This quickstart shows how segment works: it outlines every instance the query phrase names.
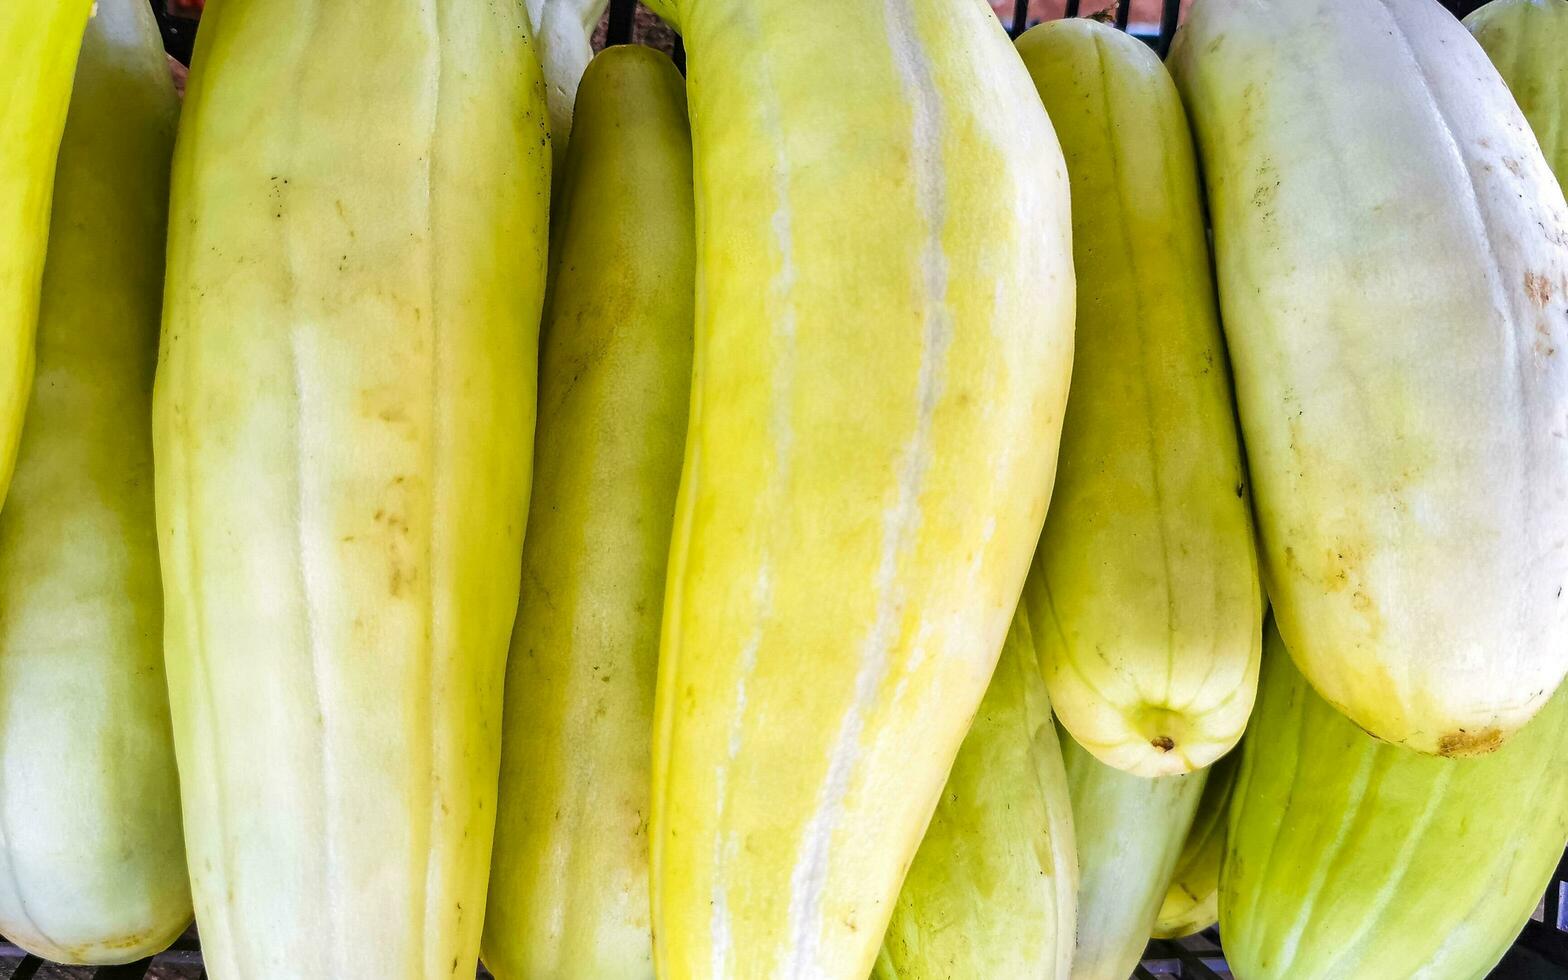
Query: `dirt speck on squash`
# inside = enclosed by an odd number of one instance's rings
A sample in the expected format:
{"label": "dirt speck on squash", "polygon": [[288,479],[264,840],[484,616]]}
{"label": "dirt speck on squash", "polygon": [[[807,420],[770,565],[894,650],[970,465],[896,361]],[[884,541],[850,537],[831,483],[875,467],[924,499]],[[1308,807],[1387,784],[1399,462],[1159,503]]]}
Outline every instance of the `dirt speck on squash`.
{"label": "dirt speck on squash", "polygon": [[1545,307],[1550,301],[1552,297],[1552,283],[1545,275],[1528,271],[1524,275],[1524,288],[1530,299],[1539,307]]}
{"label": "dirt speck on squash", "polygon": [[1503,741],[1503,734],[1497,727],[1493,726],[1473,731],[1463,729],[1441,736],[1438,740],[1438,753],[1444,757],[1459,758],[1487,754],[1497,749]]}

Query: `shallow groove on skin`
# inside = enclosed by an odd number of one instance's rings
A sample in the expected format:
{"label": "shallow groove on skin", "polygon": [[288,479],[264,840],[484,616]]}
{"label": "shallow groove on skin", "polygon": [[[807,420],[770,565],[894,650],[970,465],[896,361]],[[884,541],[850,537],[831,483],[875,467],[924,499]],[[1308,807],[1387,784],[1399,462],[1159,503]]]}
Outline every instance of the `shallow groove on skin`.
{"label": "shallow groove on skin", "polygon": [[[1305,706],[1300,698],[1290,698],[1283,706],[1285,715],[1279,726],[1288,733],[1293,727],[1298,750],[1290,757],[1291,771],[1286,795],[1280,818],[1281,823],[1292,818],[1291,806],[1295,801],[1295,789],[1308,739],[1304,716]],[[1266,882],[1270,880],[1274,865],[1280,833],[1278,828],[1273,828],[1268,843],[1268,849],[1261,867],[1253,872],[1258,881]],[[1237,796],[1243,801],[1232,822],[1231,838],[1239,840],[1240,836],[1236,831],[1245,825],[1245,801],[1250,799],[1250,794]],[[1261,742],[1254,742],[1249,752],[1245,783],[1250,784],[1253,778],[1253,770],[1258,763],[1257,754]],[[1245,911],[1251,923],[1257,923],[1256,899]],[[1257,948],[1259,936],[1249,935],[1251,941],[1246,944],[1249,948]],[[1260,713],[1260,718],[1266,718],[1275,709],[1269,708]],[[1254,895],[1260,890],[1252,888]]]}
{"label": "shallow groove on skin", "polygon": [[[767,468],[763,495],[765,514],[778,513],[790,476],[793,442],[793,428],[790,415],[793,401],[797,314],[794,299],[797,277],[795,262],[790,183],[793,171],[776,94],[769,45],[759,45],[759,91],[776,95],[760,103],[763,127],[774,148],[773,189],[776,205],[770,225],[779,258],[779,266],[769,285],[768,304],[772,328],[769,439],[774,466]],[[726,746],[727,757],[714,776],[718,810],[715,826],[712,912],[710,918],[711,968],[715,977],[727,975],[734,945],[729,919],[726,866],[741,844],[733,830],[726,834],[725,819],[728,806],[728,772],[742,749],[748,685],[754,674],[772,604],[771,541],[764,536],[755,585],[756,611],[753,632],[741,649],[740,668]]]}
{"label": "shallow groove on skin", "polygon": [[[1044,596],[1052,626],[1062,650],[1067,655],[1061,658],[1079,677],[1085,687],[1101,701],[1108,704],[1114,703],[1089,675],[1073,654],[1075,648],[1069,641],[1062,627],[1061,618],[1057,612],[1047,576],[1042,572],[1032,572],[1039,580],[1039,587]],[[1103,654],[1096,651],[1098,656],[1125,683],[1130,683],[1122,674],[1121,670],[1110,662]]]}
{"label": "shallow groove on skin", "polygon": [[[293,391],[292,396],[293,475],[292,498],[300,605],[304,621],[311,672],[311,707],[319,721],[320,787],[327,826],[321,844],[321,873],[328,903],[322,926],[325,934],[324,947],[337,973],[343,973],[338,951],[336,910],[338,902],[333,826],[336,815],[333,787],[339,784],[328,735],[329,722],[324,689],[327,684],[324,645],[318,633],[318,612],[313,598],[329,591],[310,574],[325,560],[312,545],[311,529],[319,525],[324,508],[314,493],[307,447],[311,417],[308,405],[313,396],[304,369],[322,363],[314,350],[301,351],[301,343],[310,344],[310,322],[301,329],[298,288],[299,269],[310,262],[300,256],[302,238],[308,242],[310,234],[296,234],[295,215],[289,200],[292,194],[286,178],[280,181],[275,174],[272,184],[282,222],[279,232],[285,261],[282,269],[285,294],[281,304],[290,321],[286,333]],[[307,71],[312,63],[302,47],[294,52],[292,106],[286,116],[292,123],[287,150],[302,146],[300,129],[303,113],[296,110],[302,94],[311,90]],[[301,26],[297,36],[308,41],[318,33],[322,17],[321,3],[310,3],[310,20]],[[284,156],[293,163],[291,153]]]}
{"label": "shallow groove on skin", "polygon": [[[1371,914],[1365,915],[1357,929],[1339,943],[1342,952],[1328,965],[1327,976],[1350,976],[1353,972],[1340,969],[1341,964],[1355,967],[1365,939],[1382,920],[1398,900],[1398,893],[1432,821],[1448,802],[1445,795],[1454,770],[1452,765],[1442,768],[1437,779],[1431,787],[1421,811],[1403,834],[1397,854],[1389,865],[1386,878],[1368,905]],[[1352,815],[1352,819],[1363,826],[1378,819],[1378,814],[1374,811]],[[1379,754],[1401,750],[1373,748]]]}
{"label": "shallow groove on skin", "polygon": [[[425,862],[423,887],[412,890],[410,916],[416,926],[412,962],[421,962],[432,975],[446,965],[430,962],[429,956],[444,957],[443,949],[429,950],[426,936],[443,934],[440,920],[445,908],[430,906],[431,893],[444,896],[440,890],[444,847],[433,846],[441,807],[441,779],[436,767],[439,733],[434,701],[442,687],[438,678],[437,643],[449,638],[437,632],[439,585],[440,528],[445,524],[435,513],[440,504],[441,446],[447,412],[441,390],[445,369],[440,328],[440,243],[436,239],[437,150],[442,122],[442,96],[447,57],[444,18],[446,0],[431,3],[427,34],[430,60],[429,129],[424,138],[424,215],[423,244],[427,258],[428,326],[430,369],[426,456],[421,489],[426,496],[425,527],[424,632],[417,642],[424,679],[423,695],[414,700],[422,722],[424,759],[413,770],[423,776],[426,802],[422,840],[413,841],[412,856]],[[411,752],[420,743],[411,738]],[[461,888],[461,879],[452,883]]]}
{"label": "shallow groove on skin", "polygon": [[[1352,818],[1338,822],[1332,844],[1326,849],[1324,859],[1315,865],[1299,903],[1300,913],[1293,917],[1290,929],[1278,945],[1280,956],[1279,968],[1283,971],[1296,960],[1307,924],[1314,916],[1330,872],[1335,865],[1335,860],[1345,849],[1351,837],[1350,831],[1356,820]],[[1376,758],[1374,747],[1363,745],[1359,754],[1360,758],[1345,803],[1338,810],[1343,815],[1357,815],[1365,804]]]}
{"label": "shallow groove on skin", "polygon": [[[184,639],[186,668],[199,680],[196,686],[205,702],[205,709],[193,705],[188,708],[193,728],[198,725],[197,716],[206,723],[197,742],[204,747],[194,764],[201,766],[207,787],[213,798],[215,825],[221,828],[231,826],[231,813],[224,781],[214,775],[226,753],[222,726],[212,723],[219,716],[216,693],[207,663],[209,647],[205,610],[200,601],[183,602],[189,623]],[[182,546],[186,576],[177,586],[189,597],[196,584],[205,580],[194,533],[197,523],[194,505],[199,482],[191,452],[190,414],[196,407],[188,400],[193,388],[191,366],[196,360],[202,332],[186,326],[183,336],[184,354],[179,360],[180,378],[172,383],[177,395],[171,410],[172,440],[181,470],[177,499],[183,520],[172,522],[183,531]],[[207,926],[209,938],[220,932],[227,942],[208,944],[227,951],[231,957],[229,971],[240,977],[236,947],[239,940],[227,903],[215,902],[208,910]],[[188,158],[200,160],[203,127],[192,124],[179,138],[188,142]],[[233,880],[232,853],[220,831],[216,847],[225,880]],[[196,238],[187,231],[182,240],[187,244],[179,267],[189,269],[194,262]],[[199,116],[205,85],[194,90],[184,110],[193,118]],[[208,31],[224,35],[226,28],[219,27],[227,8],[221,3],[209,16]],[[192,199],[202,199],[199,175],[192,182]]]}
{"label": "shallow groove on skin", "polygon": [[[1168,527],[1172,518],[1167,507],[1152,410],[1149,400],[1151,364],[1144,354],[1148,349],[1148,325],[1142,289],[1134,288],[1127,292],[1134,305],[1132,323],[1137,336],[1137,367],[1145,383],[1139,386],[1141,414],[1145,417],[1143,449],[1154,493],[1158,518],[1167,623],[1165,642],[1167,656],[1165,693],[1156,701],[1134,684],[1132,694],[1147,705],[1168,705],[1176,667],[1176,644],[1173,631],[1177,613]],[[1133,212],[1126,185],[1126,173],[1121,154],[1125,141],[1118,139],[1117,104],[1112,98],[1111,83],[1115,76],[1107,64],[1104,37],[1097,33],[1093,43],[1097,64],[1106,143],[1109,150],[1107,161],[1112,174],[1109,182],[1116,189],[1115,209],[1124,216]],[[1126,218],[1115,223],[1122,246],[1121,261],[1126,264],[1129,280],[1140,281],[1139,268],[1140,250],[1134,247]],[[1124,737],[1129,745],[1144,741],[1130,719]]]}
{"label": "shallow groove on skin", "polygon": [[821,938],[821,903],[826,884],[832,838],[859,755],[864,722],[890,670],[905,600],[897,580],[898,566],[922,520],[918,496],[932,458],[932,427],[953,329],[947,304],[947,260],[942,243],[946,207],[940,124],[942,109],[932,76],[932,68],[915,27],[915,11],[911,0],[885,0],[884,11],[891,55],[912,114],[910,165],[914,171],[916,204],[925,222],[925,238],[921,255],[924,325],[917,381],[916,426],[898,464],[895,502],[883,515],[882,553],[875,577],[876,616],[861,650],[853,700],[845,715],[831,753],[826,783],[805,829],[797,863],[791,875],[789,917],[791,944],[782,972],[785,977],[806,977],[814,967]]}

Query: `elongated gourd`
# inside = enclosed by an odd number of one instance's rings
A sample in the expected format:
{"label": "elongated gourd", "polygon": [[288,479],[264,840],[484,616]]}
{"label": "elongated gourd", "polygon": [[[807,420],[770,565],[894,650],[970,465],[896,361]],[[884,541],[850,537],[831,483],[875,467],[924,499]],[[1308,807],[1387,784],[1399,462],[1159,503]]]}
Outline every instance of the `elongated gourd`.
{"label": "elongated gourd", "polygon": [[1316,695],[1292,663],[1275,629],[1268,629],[1257,708],[1242,750],[1221,880],[1220,915],[1226,953],[1235,975],[1262,980],[1383,980],[1394,977],[1458,980],[1483,978],[1506,951],[1540,899],[1568,839],[1568,689],[1558,691],[1532,722],[1489,757],[1465,760],[1433,758],[1381,743],[1362,732]]}
{"label": "elongated gourd", "polygon": [[946,980],[950,978],[1069,978],[1076,918],[1077,863],[1068,790],[1046,685],[1039,671],[1027,610],[1019,608],[976,717],[961,746],[935,812],[899,894],[873,976],[874,980]]}
{"label": "elongated gourd", "polygon": [[1048,120],[999,22],[983,3],[942,0],[676,0],[655,5],[678,24],[687,45],[696,191],[698,275],[693,399],[668,577],[655,722],[652,864],[656,967],[663,978],[766,977],[862,980],[870,972],[899,888],[996,662],[1048,503],[1071,358],[1073,299],[1066,172]]}
{"label": "elongated gourd", "polygon": [[35,335],[50,218],[50,205],[56,162],[84,28],[94,0],[51,0],[42,3],[8,2],[0,5],[0,62],[6,66],[0,81],[0,504],[4,501],[14,465],[24,416],[32,385]]}
{"label": "elongated gourd", "polygon": [[477,961],[495,812],[504,662],[517,599],[531,466],[538,323],[545,264],[549,155],[543,88],[521,5],[453,0],[223,0],[204,16],[174,160],[165,320],[153,407],[158,523],[163,564],[169,682],[193,890],[207,972],[219,980],[466,977]]}
{"label": "elongated gourd", "polygon": [[1197,810],[1151,933],[1154,938],[1178,938],[1203,931],[1218,922],[1219,875],[1225,848],[1229,804],[1240,753],[1232,752],[1211,767]]}
{"label": "elongated gourd", "polygon": [[1149,46],[1106,24],[1074,17],[1043,24],[1023,34],[1017,45],[1062,142],[1072,190],[1073,244],[1079,295],[1075,358],[1055,491],[1025,592],[1055,712],[1077,741],[1105,763],[1145,777],[1182,773],[1207,766],[1234,746],[1245,727],[1256,685],[1263,613],[1256,551],[1223,341],[1218,320],[1191,135],[1173,82]]}
{"label": "elongated gourd", "polygon": [[590,977],[608,979],[653,977],[647,846],[652,720],[664,579],[686,428],[692,355],[694,248],[691,149],[683,80],[666,55],[629,44],[605,50],[591,62],[582,82],[559,202],[556,267],[541,348],[539,430],[519,608],[508,661],[499,806],[483,950],[484,962],[500,980]]}
{"label": "elongated gourd", "polygon": [[1368,732],[1419,751],[1457,757],[1491,752],[1545,703],[1568,667],[1568,317],[1568,205],[1511,95],[1475,40],[1435,0],[1197,0],[1172,55],[1175,74],[1198,135],[1213,222],[1221,298],[1262,542],[1267,587],[1285,644],[1318,692]]}
{"label": "elongated gourd", "polygon": [[167,189],[178,107],[153,12],[143,0],[100,0],[85,32],[58,164],[37,334],[37,369],[11,488],[0,520],[0,932],[33,953],[61,963],[127,963],[161,950],[187,926],[191,915],[163,658],[161,608],[149,416],[161,304]]}
{"label": "elongated gourd", "polygon": [[1072,807],[1079,868],[1077,944],[1070,973],[1075,980],[1123,980],[1132,974],[1147,943],[1201,798],[1210,770],[1153,778],[1139,777],[1103,763],[1064,732],[1059,733]]}
{"label": "elongated gourd", "polygon": [[1568,181],[1568,57],[1568,0],[1492,0],[1464,20],[1504,79],[1528,121],[1560,183]]}

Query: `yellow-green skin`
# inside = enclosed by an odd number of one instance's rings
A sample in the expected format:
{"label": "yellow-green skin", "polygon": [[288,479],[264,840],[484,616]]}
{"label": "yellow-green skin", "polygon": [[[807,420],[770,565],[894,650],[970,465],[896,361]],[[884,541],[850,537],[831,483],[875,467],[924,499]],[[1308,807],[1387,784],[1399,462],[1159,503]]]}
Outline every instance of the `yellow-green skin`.
{"label": "yellow-green skin", "polygon": [[156,23],[145,0],[100,0],[87,27],[57,169],[37,337],[37,369],[10,492],[0,516],[0,933],[43,958],[66,963],[122,964],[160,951],[187,926],[191,913],[163,656],[161,592],[154,513],[150,409],[161,305],[167,189],[178,107]]}
{"label": "yellow-green skin", "polygon": [[666,55],[629,44],[602,51],[583,76],[556,220],[555,272],[542,340],[535,486],[524,551],[521,596],[507,670],[500,795],[483,952],[484,962],[500,980],[590,977],[615,980],[653,977],[647,847],[652,720],[664,580],[686,429],[693,341],[694,222],[690,140],[683,79]]}
{"label": "yellow-green skin", "polygon": [[961,746],[931,822],[903,884],[873,974],[874,980],[951,980],[955,978],[1027,978],[1067,980],[1073,955],[1078,872],[1068,788],[1046,686],[1039,670],[1027,610],[1018,609],[976,718]]}
{"label": "yellow-green skin", "polygon": [[1272,624],[1267,633],[1257,709],[1245,740],[1231,808],[1227,849],[1221,877],[1220,921],[1227,957],[1237,977],[1290,980],[1460,980],[1484,977],[1510,946],[1542,894],[1568,839],[1568,689],[1558,691],[1532,722],[1490,756],[1464,760],[1439,759],[1382,743],[1357,728],[1317,695],[1294,666]]}
{"label": "yellow-green skin", "polygon": [[1542,707],[1568,669],[1568,356],[1568,205],[1514,99],[1474,38],[1433,0],[1196,0],[1173,46],[1170,64],[1197,136],[1213,226],[1218,284],[1271,608],[1297,664],[1322,696],[1375,736],[1417,751],[1455,757],[1492,752]]}
{"label": "yellow-green skin", "polygon": [[1060,737],[1073,814],[1079,866],[1078,929],[1071,974],[1074,980],[1124,980],[1132,974],[1145,948],[1196,812],[1210,770],[1153,778],[1139,777],[1102,763],[1063,731]]}
{"label": "yellow-green skin", "polygon": [[1106,763],[1144,777],[1175,774],[1206,767],[1234,746],[1244,729],[1255,692],[1263,613],[1256,551],[1225,350],[1217,313],[1195,157],[1185,115],[1168,72],[1147,45],[1108,25],[1077,17],[1043,24],[1025,33],[1016,43],[1062,142],[1072,190],[1073,242],[1079,294],[1076,353],[1055,491],[1025,592],[1055,712],[1077,741]]}
{"label": "yellow-green skin", "polygon": [[1492,0],[1464,20],[1501,74],[1526,117],[1560,183],[1568,181],[1568,55],[1568,0]]}
{"label": "yellow-green skin", "polygon": [[1154,938],[1177,938],[1200,932],[1218,922],[1218,898],[1220,869],[1225,848],[1228,806],[1241,753],[1233,752],[1214,764],[1208,777],[1193,821],[1151,933]]}
{"label": "yellow-green skin", "polygon": [[23,420],[32,385],[35,336],[50,219],[50,204],[55,167],[84,28],[94,0],[48,0],[44,2],[7,2],[0,4],[0,63],[6,66],[0,80],[0,504],[4,501],[17,453]]}
{"label": "yellow-green skin", "polygon": [[189,863],[206,968],[218,980],[467,977],[477,961],[494,822],[504,665],[517,599],[531,466],[538,322],[544,277],[550,154],[542,83],[521,4],[431,0],[220,0],[205,14],[174,160],[165,319],[153,409],[158,522],[164,572],[167,658]]}
{"label": "yellow-green skin", "polygon": [[682,29],[688,56],[697,217],[696,343],[691,417],[668,575],[655,723],[652,863],[656,967],[667,980],[764,977],[862,980],[870,972],[899,889],[1002,648],[1049,498],[1071,361],[1073,297],[1066,171],[1048,120],[1000,24],[983,0],[682,0],[657,6]]}

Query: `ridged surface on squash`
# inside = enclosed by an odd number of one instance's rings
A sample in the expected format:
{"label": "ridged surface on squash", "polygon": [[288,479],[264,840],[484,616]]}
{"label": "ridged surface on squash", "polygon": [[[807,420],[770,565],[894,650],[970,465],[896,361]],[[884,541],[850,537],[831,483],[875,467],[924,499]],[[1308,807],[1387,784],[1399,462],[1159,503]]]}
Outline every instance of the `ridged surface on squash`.
{"label": "ridged surface on squash", "polygon": [[1225,847],[1229,804],[1240,754],[1233,751],[1211,767],[1194,818],[1151,933],[1154,938],[1177,938],[1200,932],[1218,922],[1219,875]]}
{"label": "ridged surface on squash", "polygon": [[655,732],[653,874],[656,963],[663,977],[864,978],[871,969],[897,893],[997,659],[1048,503],[1071,359],[1073,298],[1066,171],[1047,118],[997,18],[980,0],[686,0],[658,5],[677,20],[687,46],[698,224],[698,280],[693,401],[666,595]]}
{"label": "ridged surface on squash", "polygon": [[1223,339],[1220,331],[1191,135],[1173,82],[1149,46],[1108,25],[1077,17],[1039,25],[1017,43],[1062,142],[1072,190],[1073,240],[1079,299],[1073,377],[1055,489],[1025,594],[1056,713],[1076,740],[1106,763],[1146,777],[1187,772],[1211,764],[1241,738],[1255,690],[1263,616],[1257,558]]}
{"label": "ridged surface on squash", "polygon": [[874,980],[947,980],[951,978],[1069,978],[1076,923],[1077,861],[1066,778],[1046,686],[1040,673],[1027,611],[1019,608],[977,715],[961,746],[934,815],[903,884],[878,959]]}
{"label": "ridged surface on squash", "polygon": [[606,50],[591,63],[583,79],[559,203],[554,276],[541,347],[539,431],[520,601],[508,665],[500,796],[484,946],[485,964],[500,978],[652,978],[647,842],[652,722],[664,580],[686,429],[692,354],[694,247],[691,151],[683,80],[666,55],[630,44]]}
{"label": "ridged surface on squash", "polygon": [[1070,973],[1075,980],[1124,980],[1132,974],[1147,943],[1201,798],[1210,770],[1153,778],[1139,777],[1101,762],[1064,732],[1059,732],[1073,813],[1079,868],[1077,944]]}
{"label": "ridged surface on squash", "polygon": [[1357,728],[1311,691],[1271,626],[1267,634],[1258,705],[1246,739],[1234,794],[1220,896],[1221,928],[1227,957],[1237,976],[1265,980],[1383,980],[1394,977],[1452,980],[1484,977],[1512,943],[1544,890],[1568,840],[1568,689],[1560,690],[1524,729],[1490,756],[1467,760],[1438,759],[1381,743]]}
{"label": "ridged surface on squash", "polygon": [[1568,54],[1568,0],[1493,0],[1470,15],[1465,22],[1498,69],[1524,113],[1560,183],[1568,182]]}
{"label": "ridged surface on squash", "polygon": [[46,2],[6,2],[0,5],[0,62],[6,66],[0,81],[0,504],[10,479],[32,381],[35,336],[41,285],[50,220],[50,201],[57,158],[84,27],[94,0],[50,0]]}
{"label": "ridged surface on squash", "polygon": [[163,658],[161,592],[154,516],[150,408],[161,304],[167,191],[178,107],[156,23],[145,0],[99,0],[86,31],[58,162],[37,336],[37,368],[10,493],[0,514],[0,933],[44,958],[67,963],[124,963],[160,951],[186,927],[191,915]]}
{"label": "ridged surface on squash", "polygon": [[153,410],[158,522],[164,572],[169,680],[190,868],[207,972],[219,980],[466,977],[477,960],[495,813],[504,661],[517,600],[530,477],[538,323],[544,276],[550,163],[543,89],[522,6],[449,0],[224,0],[206,10],[174,158],[165,320]]}
{"label": "ridged surface on squash", "polygon": [[1197,0],[1171,59],[1199,139],[1215,237],[1221,298],[1273,610],[1290,651],[1318,692],[1369,732],[1418,751],[1461,757],[1490,752],[1542,707],[1568,667],[1568,207],[1514,99],[1469,32],[1433,0]]}

